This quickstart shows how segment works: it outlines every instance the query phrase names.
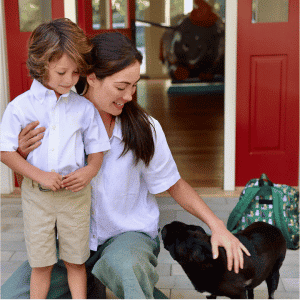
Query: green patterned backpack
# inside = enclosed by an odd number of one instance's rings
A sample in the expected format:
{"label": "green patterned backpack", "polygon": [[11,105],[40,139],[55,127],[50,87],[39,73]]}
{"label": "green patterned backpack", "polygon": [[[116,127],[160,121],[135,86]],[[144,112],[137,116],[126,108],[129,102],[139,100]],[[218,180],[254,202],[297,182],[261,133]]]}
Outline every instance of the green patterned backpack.
{"label": "green patterned backpack", "polygon": [[260,221],[266,222],[277,227],[282,231],[287,243],[287,248],[292,249],[299,249],[299,191],[287,185],[279,184],[273,184],[264,173],[259,179],[252,179],[247,183],[240,196],[239,201],[231,213],[228,220],[227,225],[228,230],[234,233],[244,229],[252,223]]}

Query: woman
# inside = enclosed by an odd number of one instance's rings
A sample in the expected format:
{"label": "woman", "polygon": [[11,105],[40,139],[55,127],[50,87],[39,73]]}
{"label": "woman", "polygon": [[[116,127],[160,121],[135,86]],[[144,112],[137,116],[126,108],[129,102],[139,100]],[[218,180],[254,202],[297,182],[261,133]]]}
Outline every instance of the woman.
{"label": "woman", "polygon": [[[94,104],[101,116],[110,139],[111,150],[105,154],[101,169],[92,182],[92,204],[90,238],[91,257],[86,264],[88,275],[93,274],[119,298],[145,298],[162,297],[154,287],[159,279],[155,269],[160,246],[158,235],[159,210],[154,194],[166,191],[186,210],[206,223],[212,231],[212,246],[214,259],[218,257],[218,246],[226,248],[229,271],[233,268],[236,273],[243,267],[243,251],[249,255],[247,250],[226,228],[222,221],[217,218],[194,190],[180,176],[160,124],[144,112],[132,98],[136,90],[136,85],[140,77],[141,55],[127,38],[119,33],[104,33],[92,39],[94,47],[92,52],[93,70],[77,87],[79,92]],[[29,297],[26,286],[30,275],[26,261],[2,287],[2,298]],[[68,292],[67,281],[63,264],[59,263],[54,267],[49,298],[65,297]],[[25,154],[39,146],[41,128],[27,134],[35,124],[24,131],[20,139],[20,151]],[[75,184],[66,179],[63,183],[65,188]]]}

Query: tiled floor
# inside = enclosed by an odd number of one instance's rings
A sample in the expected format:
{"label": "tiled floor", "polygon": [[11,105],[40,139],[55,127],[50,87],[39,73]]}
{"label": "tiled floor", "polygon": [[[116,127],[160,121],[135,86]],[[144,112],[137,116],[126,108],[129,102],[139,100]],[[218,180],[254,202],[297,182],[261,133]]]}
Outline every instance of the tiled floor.
{"label": "tiled floor", "polygon": [[[1,198],[1,284],[19,267],[26,258],[26,252],[24,240],[22,213],[21,202],[20,198]],[[169,297],[175,299],[189,299],[206,298],[206,293],[200,294],[195,290],[179,264],[173,260],[169,254],[162,246],[159,258],[158,272],[160,277],[157,287]],[[299,299],[299,250],[296,251],[288,250],[287,255],[281,270],[281,277],[279,287],[275,294],[275,298],[288,299]],[[172,199],[161,196],[157,198],[161,212],[160,227],[170,222],[176,220],[191,224],[201,224],[200,221],[186,212]],[[213,198],[209,197],[203,199],[216,214],[221,219],[226,222],[230,212],[238,201],[238,198]],[[267,298],[267,288],[265,282],[255,289],[254,293],[255,298]],[[111,291],[107,290],[107,298],[115,298]],[[200,225],[209,232],[208,228],[204,224]]]}

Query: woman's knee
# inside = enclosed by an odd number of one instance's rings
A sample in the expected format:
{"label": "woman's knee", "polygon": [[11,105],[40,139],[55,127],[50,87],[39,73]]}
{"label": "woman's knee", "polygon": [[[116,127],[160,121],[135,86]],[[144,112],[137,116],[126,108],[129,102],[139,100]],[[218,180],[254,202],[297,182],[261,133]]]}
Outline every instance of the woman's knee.
{"label": "woman's knee", "polygon": [[151,261],[146,257],[137,256],[133,256],[124,252],[122,256],[118,255],[112,255],[108,253],[102,256],[99,262],[99,270],[102,274],[101,275],[102,278],[112,273],[116,275],[120,278],[122,277],[133,276],[139,278],[154,278],[158,277],[155,267]]}

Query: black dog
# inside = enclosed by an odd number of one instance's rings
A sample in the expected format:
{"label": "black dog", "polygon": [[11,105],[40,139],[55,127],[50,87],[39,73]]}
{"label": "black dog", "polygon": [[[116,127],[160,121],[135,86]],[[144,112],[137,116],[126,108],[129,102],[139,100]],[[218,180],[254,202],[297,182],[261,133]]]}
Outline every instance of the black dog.
{"label": "black dog", "polygon": [[238,274],[233,271],[228,271],[227,266],[227,258],[225,248],[219,247],[219,258],[213,259],[210,238],[200,226],[188,225],[176,221],[164,226],[162,232],[162,236],[165,248],[169,251],[171,255],[182,267],[197,291],[212,293],[206,298],[216,298],[216,296],[226,296],[230,298],[254,298],[253,289],[265,280],[267,282],[269,298],[272,299],[278,286],[279,278],[279,270],[285,257],[286,251],[286,242],[280,230],[273,226],[263,222],[256,222],[235,235],[245,246],[252,256],[244,255],[244,268],[240,270]]}

